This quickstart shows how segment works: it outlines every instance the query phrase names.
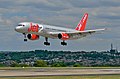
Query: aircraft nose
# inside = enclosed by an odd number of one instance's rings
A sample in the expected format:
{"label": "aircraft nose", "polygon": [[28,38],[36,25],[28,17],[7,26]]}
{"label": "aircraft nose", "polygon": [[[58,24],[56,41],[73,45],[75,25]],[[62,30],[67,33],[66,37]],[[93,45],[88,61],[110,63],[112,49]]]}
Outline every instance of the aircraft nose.
{"label": "aircraft nose", "polygon": [[22,30],[21,27],[15,27],[15,31],[20,32]]}
{"label": "aircraft nose", "polygon": [[15,31],[18,31],[20,29],[17,27],[15,27]]}
{"label": "aircraft nose", "polygon": [[17,31],[17,27],[15,27],[15,31]]}

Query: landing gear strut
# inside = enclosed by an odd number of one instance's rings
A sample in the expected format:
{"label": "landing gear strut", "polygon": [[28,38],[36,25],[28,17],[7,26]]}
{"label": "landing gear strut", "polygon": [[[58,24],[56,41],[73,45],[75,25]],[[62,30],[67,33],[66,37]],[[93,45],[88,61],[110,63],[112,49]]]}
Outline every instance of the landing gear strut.
{"label": "landing gear strut", "polygon": [[47,42],[44,42],[44,45],[49,46],[50,44],[48,41],[48,37],[45,37],[45,41]]}
{"label": "landing gear strut", "polygon": [[61,45],[66,46],[67,44],[63,39],[63,42],[61,42]]}
{"label": "landing gear strut", "polygon": [[24,38],[25,43],[27,40],[26,34],[24,33],[23,32]]}

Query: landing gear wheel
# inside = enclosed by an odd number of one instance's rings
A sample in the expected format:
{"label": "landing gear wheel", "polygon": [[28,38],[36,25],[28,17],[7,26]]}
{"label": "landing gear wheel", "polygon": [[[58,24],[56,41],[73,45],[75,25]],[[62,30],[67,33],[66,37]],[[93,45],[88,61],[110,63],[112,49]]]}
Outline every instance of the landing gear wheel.
{"label": "landing gear wheel", "polygon": [[44,45],[49,46],[50,44],[48,41],[48,37],[45,37],[45,41],[47,42],[44,42]]}
{"label": "landing gear wheel", "polygon": [[44,42],[44,45],[49,46],[51,44],[48,42]]}
{"label": "landing gear wheel", "polygon": [[28,39],[24,39],[25,43],[27,40]]}
{"label": "landing gear wheel", "polygon": [[62,44],[60,45],[66,46],[68,44],[64,41],[60,43]]}

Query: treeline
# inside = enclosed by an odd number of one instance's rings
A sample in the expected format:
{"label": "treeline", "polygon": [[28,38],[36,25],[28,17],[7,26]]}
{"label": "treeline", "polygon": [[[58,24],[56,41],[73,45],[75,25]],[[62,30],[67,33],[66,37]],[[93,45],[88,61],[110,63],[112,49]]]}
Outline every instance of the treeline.
{"label": "treeline", "polygon": [[[47,62],[43,60],[39,60],[35,61],[36,62],[32,65],[24,64],[20,64],[14,61],[9,67],[70,67],[66,64],[68,63],[61,62],[57,62],[50,64]],[[71,67],[80,67],[82,66],[78,63],[74,63],[76,64],[71,65]],[[1,63],[0,62],[0,67],[8,67],[8,66]]]}
{"label": "treeline", "polygon": [[[0,63],[0,67],[68,67],[67,63],[61,62],[57,62],[50,64],[47,62],[43,60],[39,60],[35,61],[36,62],[32,65],[24,64],[20,64],[14,61],[10,66]],[[78,63],[76,63],[74,64],[72,65],[74,66],[70,65],[73,67],[80,67],[82,66]]]}
{"label": "treeline", "polygon": [[115,65],[115,67],[119,66],[120,68],[120,54],[119,52],[115,53],[117,52],[108,52],[110,51],[100,52],[93,51],[89,52],[81,51],[76,52],[66,51],[54,51],[40,50],[37,50],[33,51],[17,52],[0,52],[0,67],[94,67],[92,66],[99,67],[112,67],[110,66],[114,67]]}
{"label": "treeline", "polygon": [[[16,62],[14,62],[9,66],[5,65],[0,63],[0,67],[87,67],[85,66],[84,66],[78,63],[74,63],[73,65],[68,65],[67,63],[61,62],[57,62],[50,64],[47,62],[43,60],[39,60],[35,61],[36,62],[32,65],[24,64],[20,64]],[[111,65],[96,65],[92,67],[119,67],[119,64],[118,66],[116,65],[117,66]]]}

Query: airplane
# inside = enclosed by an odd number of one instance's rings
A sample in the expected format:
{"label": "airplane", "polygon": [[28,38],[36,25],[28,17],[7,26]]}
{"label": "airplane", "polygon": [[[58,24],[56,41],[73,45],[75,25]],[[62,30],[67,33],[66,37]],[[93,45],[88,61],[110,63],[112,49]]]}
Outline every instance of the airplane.
{"label": "airplane", "polygon": [[23,34],[24,36],[24,41],[27,41],[27,39],[32,40],[38,40],[40,37],[41,36],[45,37],[45,40],[44,45],[49,46],[50,44],[50,42],[48,42],[48,38],[57,39],[58,39],[62,40],[61,45],[66,45],[68,44],[64,41],[69,40],[74,40],[82,38],[88,36],[86,35],[90,35],[98,31],[102,31],[106,29],[105,28],[101,29],[89,30],[85,30],[88,17],[88,13],[85,13],[81,20],[80,21],[75,29],[66,28],[60,27],[49,25],[42,24],[31,22],[25,22],[19,23],[17,27],[15,28],[15,32],[16,31]]}

